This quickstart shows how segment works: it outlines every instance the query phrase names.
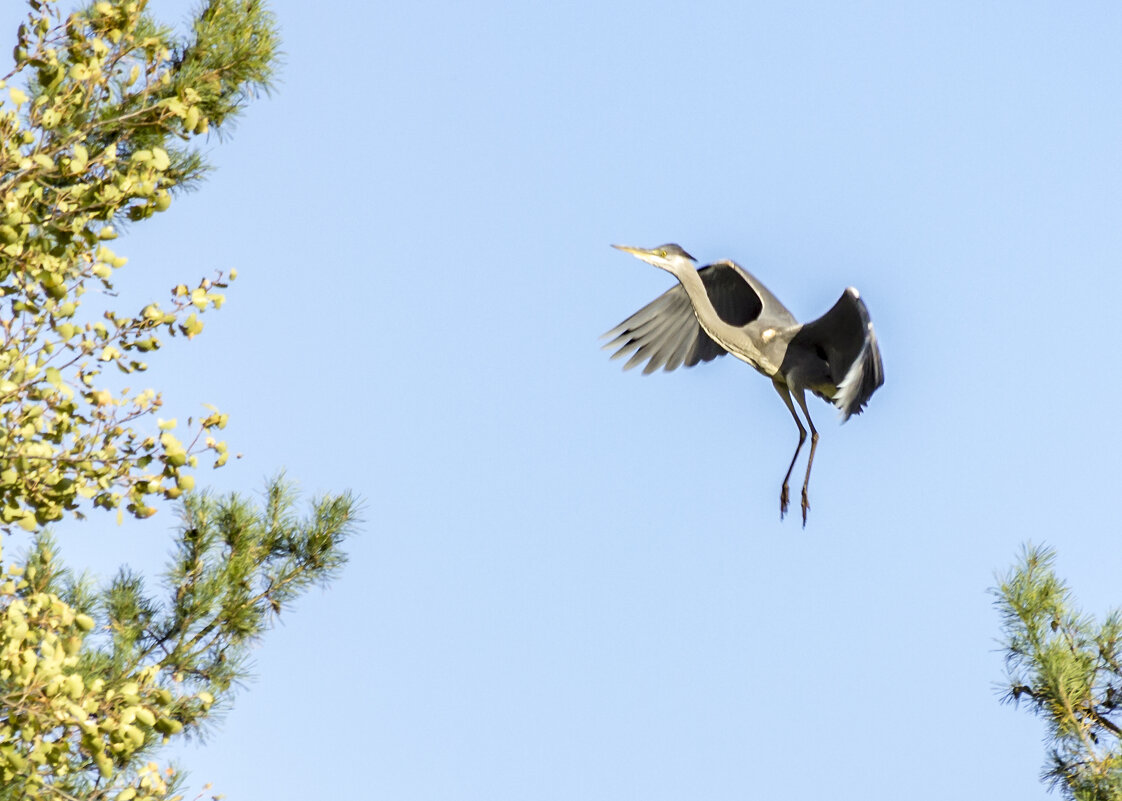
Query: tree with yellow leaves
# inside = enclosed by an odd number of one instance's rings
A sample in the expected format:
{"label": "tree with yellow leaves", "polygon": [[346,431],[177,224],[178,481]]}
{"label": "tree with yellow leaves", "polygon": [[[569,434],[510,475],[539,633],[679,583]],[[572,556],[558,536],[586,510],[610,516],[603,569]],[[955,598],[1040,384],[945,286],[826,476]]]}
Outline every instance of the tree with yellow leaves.
{"label": "tree with yellow leaves", "polygon": [[[302,520],[294,511],[294,492],[281,478],[269,484],[263,506],[192,492],[198,459],[209,451],[218,467],[227,459],[227,445],[216,438],[227,417],[214,410],[181,439],[174,421],[153,420],[163,400],[152,388],[130,393],[113,374],[140,375],[168,336],[194,337],[203,330],[202,313],[221,307],[232,272],[173,287],[169,299],[131,313],[103,306],[126,260],[109,248],[120,226],[168,210],[176,192],[191,187],[209,168],[193,143],[233,118],[269,82],[278,44],[272,17],[260,0],[208,0],[183,38],[147,15],[146,0],[101,0],[64,17],[55,0],[27,0],[28,16],[18,31],[13,70],[0,81],[0,536],[22,529],[35,534],[25,559],[0,563],[0,799],[167,799],[175,795],[179,776],[157,762],[160,746],[199,729],[214,709],[229,704],[231,685],[245,675],[244,650],[304,588],[328,580],[345,561],[340,545],[355,525],[355,502],[348,494],[319,498]],[[179,499],[183,509],[175,556],[158,592],[126,568],[102,589],[75,577],[59,561],[57,544],[43,527],[69,514],[80,518],[97,508],[149,518],[154,498]]]}

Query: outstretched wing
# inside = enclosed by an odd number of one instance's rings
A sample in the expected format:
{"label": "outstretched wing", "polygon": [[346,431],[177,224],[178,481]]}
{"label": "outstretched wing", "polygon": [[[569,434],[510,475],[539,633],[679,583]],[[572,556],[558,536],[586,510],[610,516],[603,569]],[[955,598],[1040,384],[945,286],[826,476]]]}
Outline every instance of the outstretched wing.
{"label": "outstretched wing", "polygon": [[645,361],[650,360],[642,372],[648,374],[662,368],[671,371],[684,364],[688,367],[723,355],[727,352],[707,335],[697,322],[689,299],[683,287],[678,284],[603,335],[609,339],[604,348],[618,348],[612,356],[614,360],[632,354],[623,369],[630,369]]}
{"label": "outstretched wing", "polygon": [[[682,285],[678,284],[641,309],[603,336],[610,338],[604,348],[619,347],[611,357],[615,359],[631,354],[623,369],[630,369],[645,361],[644,375],[660,369],[671,371],[684,364],[688,367],[724,355],[727,351],[706,334],[698,322],[690,300]],[[731,325],[745,325],[758,317],[763,309],[763,303],[759,295],[730,262],[720,262],[698,270],[710,302],[721,319]]]}
{"label": "outstretched wing", "polygon": [[[679,284],[656,298],[605,334],[610,339],[604,348],[618,348],[611,358],[616,359],[632,354],[623,369],[628,370],[646,360],[645,375],[660,368],[670,371],[684,365],[691,367],[701,361],[709,361],[728,352],[702,330],[685,289]],[[722,322],[739,328],[763,317],[772,324],[782,326],[795,325],[794,316],[748,271],[732,261],[717,261],[698,270],[709,304]]]}
{"label": "outstretched wing", "polygon": [[832,308],[819,318],[804,325],[792,339],[789,348],[804,348],[817,352],[827,362],[831,381],[838,389],[831,402],[843,413],[843,420],[861,412],[875,390],[883,384],[883,368],[874,328],[868,310],[856,289],[849,287]]}

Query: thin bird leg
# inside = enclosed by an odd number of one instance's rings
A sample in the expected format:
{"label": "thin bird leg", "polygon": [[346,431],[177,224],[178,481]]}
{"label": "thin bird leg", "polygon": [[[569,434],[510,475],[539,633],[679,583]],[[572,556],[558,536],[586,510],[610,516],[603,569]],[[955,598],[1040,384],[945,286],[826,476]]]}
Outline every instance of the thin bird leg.
{"label": "thin bird leg", "polygon": [[[801,448],[806,438],[806,431],[794,408],[789,391],[785,384],[773,380],[773,385],[790,412],[798,427],[799,433],[799,441],[783,481],[780,500],[781,510],[781,519],[786,515],[789,502],[789,479]],[[804,507],[803,514],[805,527],[805,486],[804,489]]]}
{"label": "thin bird leg", "polygon": [[805,528],[809,506],[808,497],[808,487],[811,470],[819,436],[816,430],[810,415],[805,401],[804,390],[800,388],[796,393],[795,397],[806,418],[811,430],[811,445],[805,479],[802,491],[802,505],[803,527]]}

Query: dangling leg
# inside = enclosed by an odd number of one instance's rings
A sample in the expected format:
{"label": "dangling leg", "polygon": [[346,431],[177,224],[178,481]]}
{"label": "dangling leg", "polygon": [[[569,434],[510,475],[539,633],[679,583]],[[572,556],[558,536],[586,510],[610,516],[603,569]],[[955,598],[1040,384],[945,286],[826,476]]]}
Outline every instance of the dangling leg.
{"label": "dangling leg", "polygon": [[[789,496],[789,479],[800,450],[806,438],[806,430],[796,412],[786,385],[773,380],[773,385],[787,407],[795,421],[799,431],[799,441],[783,481],[780,500],[781,508],[781,520],[788,510]],[[804,489],[804,505],[803,514],[805,527],[806,510],[805,505],[805,486]]]}
{"label": "dangling leg", "polygon": [[805,479],[802,491],[802,505],[803,527],[805,528],[809,506],[808,497],[808,485],[817,443],[819,437],[809,413],[805,400],[803,388],[799,388],[796,393],[795,397],[806,418],[811,430],[811,445]]}

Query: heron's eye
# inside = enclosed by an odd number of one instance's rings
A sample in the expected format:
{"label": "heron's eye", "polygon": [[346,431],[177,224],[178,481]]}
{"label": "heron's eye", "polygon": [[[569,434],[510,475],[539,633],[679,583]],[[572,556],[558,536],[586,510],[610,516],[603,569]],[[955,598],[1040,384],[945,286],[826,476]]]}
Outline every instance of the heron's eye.
{"label": "heron's eye", "polygon": [[667,257],[667,252],[664,250],[659,250],[658,255],[663,258]]}

